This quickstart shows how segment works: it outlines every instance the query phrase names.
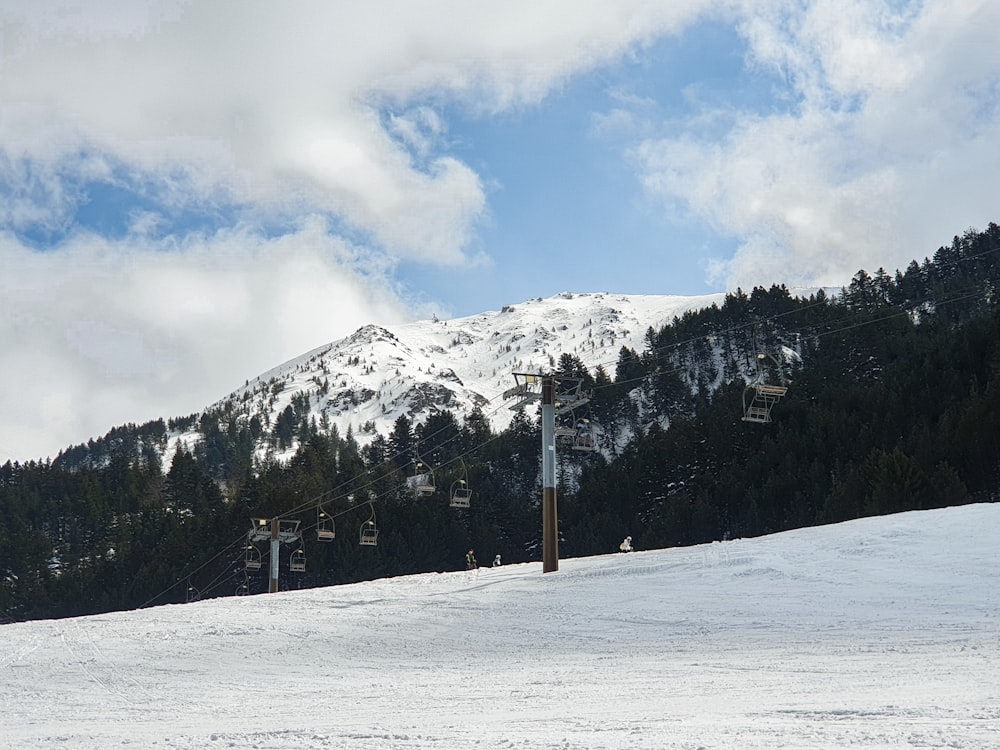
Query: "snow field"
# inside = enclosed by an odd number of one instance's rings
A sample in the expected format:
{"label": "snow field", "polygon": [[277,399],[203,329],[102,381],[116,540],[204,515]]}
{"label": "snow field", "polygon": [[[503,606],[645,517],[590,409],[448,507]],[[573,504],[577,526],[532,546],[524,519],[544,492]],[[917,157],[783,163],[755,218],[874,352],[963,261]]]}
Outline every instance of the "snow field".
{"label": "snow field", "polygon": [[403,577],[321,589],[206,601],[89,617],[3,626],[0,746],[15,748],[306,748],[675,748],[1000,748],[1000,559],[1000,505],[976,505],[890,516],[710,545],[562,560],[558,572],[542,575],[540,563]]}

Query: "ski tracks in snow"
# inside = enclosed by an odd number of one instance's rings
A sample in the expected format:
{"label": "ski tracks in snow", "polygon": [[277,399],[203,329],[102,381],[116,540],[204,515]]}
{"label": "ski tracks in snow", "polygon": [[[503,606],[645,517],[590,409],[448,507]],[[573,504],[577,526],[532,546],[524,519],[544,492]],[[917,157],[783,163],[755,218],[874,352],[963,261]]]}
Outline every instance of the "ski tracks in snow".
{"label": "ski tracks in snow", "polygon": [[101,689],[103,693],[120,701],[127,706],[145,711],[156,711],[186,709],[194,705],[177,699],[176,695],[153,690],[134,676],[131,668],[119,664],[105,654],[91,632],[91,627],[100,627],[98,619],[67,620],[68,626],[57,626],[57,633],[64,652],[66,664],[74,666],[86,675],[87,679]]}

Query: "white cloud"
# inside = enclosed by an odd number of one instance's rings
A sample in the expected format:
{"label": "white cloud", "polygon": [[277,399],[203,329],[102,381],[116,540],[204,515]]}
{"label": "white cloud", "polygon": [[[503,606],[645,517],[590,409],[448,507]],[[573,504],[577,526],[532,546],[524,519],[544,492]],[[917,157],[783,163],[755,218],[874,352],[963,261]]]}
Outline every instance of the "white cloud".
{"label": "white cloud", "polygon": [[242,384],[243,380],[372,321],[401,322],[409,316],[386,275],[392,268],[366,261],[367,271],[359,270],[359,251],[330,236],[323,222],[309,221],[296,233],[272,240],[238,229],[188,241],[182,248],[151,245],[138,252],[128,242],[114,243],[91,236],[79,236],[60,249],[41,254],[27,249],[9,237],[0,238],[0,267],[18,272],[0,276],[0,360],[5,386],[0,392],[0,456],[26,458],[52,456],[66,446],[103,434],[115,425],[196,412]]}
{"label": "white cloud", "polygon": [[[485,206],[484,188],[469,167],[445,155],[426,159],[412,119],[381,122],[375,109],[388,103],[422,114],[421,139],[436,132],[433,110],[408,107],[415,100],[455,101],[486,113],[535,102],[570,75],[592,68],[694,15],[701,2],[668,9],[647,0],[618,3],[555,2],[542,5],[525,0],[500,5],[390,2],[150,2],[140,5],[125,3],[120,14],[89,3],[41,2],[6,3],[0,19],[7,29],[0,97],[8,113],[0,120],[0,140],[37,159],[49,159],[61,149],[94,149],[142,171],[185,176],[189,200],[200,200],[221,190],[240,201],[265,202],[274,210],[329,210],[375,238],[391,252],[420,261],[458,263]],[[60,130],[61,136],[37,135],[40,131]]]}
{"label": "white cloud", "polygon": [[403,143],[411,148],[419,158],[423,158],[428,156],[446,131],[446,125],[443,120],[434,109],[428,106],[418,106],[408,111],[390,116],[389,131]]}
{"label": "white cloud", "polygon": [[[805,5],[778,3],[766,7],[748,2],[740,28],[749,44],[749,64],[778,72],[787,86],[782,111],[763,114],[743,111],[697,112],[682,127],[638,146],[633,153],[648,191],[662,198],[673,214],[710,223],[719,232],[739,239],[737,255],[711,263],[710,271],[730,288],[783,281],[795,285],[843,284],[860,268],[903,267],[914,257],[921,258],[965,227],[980,226],[994,218],[1000,159],[1000,55],[996,54],[994,30],[1000,26],[1000,5],[958,1],[925,6],[824,0]],[[724,137],[710,140],[701,133],[717,133],[722,122]]]}

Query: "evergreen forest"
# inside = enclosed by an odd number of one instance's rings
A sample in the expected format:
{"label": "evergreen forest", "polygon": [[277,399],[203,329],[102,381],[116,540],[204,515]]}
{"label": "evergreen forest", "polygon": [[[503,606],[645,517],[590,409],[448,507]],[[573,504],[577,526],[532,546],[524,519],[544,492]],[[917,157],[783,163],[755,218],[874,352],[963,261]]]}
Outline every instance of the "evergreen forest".
{"label": "evergreen forest", "polygon": [[[591,400],[572,416],[598,426],[598,451],[574,450],[571,437],[559,437],[557,472],[560,558],[615,553],[626,534],[640,550],[736,539],[867,516],[1000,500],[1000,228],[992,222],[985,231],[969,230],[927,258],[894,272],[860,270],[839,293],[793,297],[783,285],[730,293],[722,305],[691,312],[647,333],[642,352],[622,347],[615,365],[590,371],[571,353],[558,358],[553,374],[578,381]],[[279,546],[279,588],[296,589],[464,567],[466,550],[474,548],[482,566],[499,554],[505,564],[541,559],[541,425],[537,403],[519,409],[508,429],[496,433],[481,409],[461,420],[442,410],[420,424],[400,416],[391,431],[363,445],[289,407],[274,428],[300,445],[291,461],[262,463],[252,458],[263,427],[218,410],[198,415],[203,441],[162,459],[168,430],[183,427],[180,419],[125,426],[44,462],[6,462],[0,469],[0,622],[66,617],[269,590],[270,544],[247,536],[253,519],[282,519],[301,536]],[[769,412],[770,422],[747,421],[748,371],[758,372],[758,382],[788,387]],[[472,493],[468,508],[449,503],[456,487]],[[377,544],[359,544],[364,530],[377,530]]]}

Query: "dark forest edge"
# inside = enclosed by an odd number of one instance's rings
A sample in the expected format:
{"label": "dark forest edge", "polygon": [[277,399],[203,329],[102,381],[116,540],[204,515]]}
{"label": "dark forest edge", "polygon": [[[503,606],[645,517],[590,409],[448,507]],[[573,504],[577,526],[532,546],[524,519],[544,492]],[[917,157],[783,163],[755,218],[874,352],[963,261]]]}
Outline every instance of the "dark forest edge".
{"label": "dark forest edge", "polygon": [[[606,454],[563,450],[559,457],[560,557],[612,553],[626,534],[640,550],[746,537],[900,511],[997,501],[1000,491],[1000,315],[997,303],[1000,228],[992,222],[984,232],[970,230],[926,259],[894,273],[859,271],[838,296],[792,297],[783,285],[727,295],[724,304],[685,314],[660,330],[648,330],[644,352],[621,349],[613,378],[603,367],[589,372],[574,355],[562,354],[556,372],[581,378],[593,395],[586,415],[600,426]],[[290,573],[287,558],[281,561],[282,588],[304,588],[416,573],[460,569],[470,546],[485,560],[499,554],[508,563],[540,559],[540,427],[536,412],[518,414],[509,429],[495,434],[481,411],[461,421],[445,410],[417,425],[400,416],[391,432],[360,448],[353,436],[317,426],[304,409],[290,407],[271,429],[221,409],[182,419],[124,426],[48,461],[0,465],[0,621],[63,617],[267,590],[267,566],[249,574],[244,563],[249,518],[285,516],[302,520],[307,573]],[[767,425],[742,421],[746,369],[761,349],[794,354],[780,359],[780,377],[790,385]],[[191,452],[179,449],[165,473],[156,447],[165,445],[168,428],[197,427],[203,438]],[[291,462],[254,463],[254,449],[260,440],[300,442]],[[407,484],[415,454],[435,468],[436,493],[417,497]],[[469,509],[449,508],[448,488],[464,478],[474,494]],[[357,534],[372,513],[378,518],[378,546],[359,547]],[[335,518],[335,539],[320,543],[314,532],[320,510]]]}

